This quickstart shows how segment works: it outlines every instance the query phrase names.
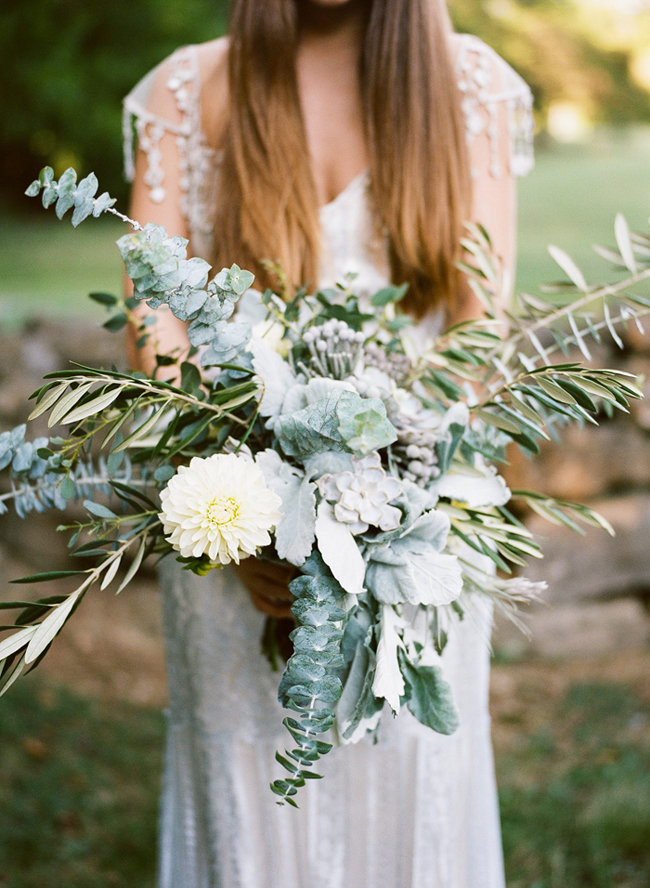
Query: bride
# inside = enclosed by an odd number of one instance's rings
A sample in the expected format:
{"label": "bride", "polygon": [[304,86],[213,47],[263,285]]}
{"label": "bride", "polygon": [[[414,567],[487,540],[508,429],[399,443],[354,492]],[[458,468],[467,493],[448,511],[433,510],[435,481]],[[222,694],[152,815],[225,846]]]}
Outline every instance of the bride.
{"label": "bride", "polygon": [[[257,287],[277,283],[264,260],[280,261],[290,291],[302,282],[331,287],[351,273],[362,299],[391,281],[410,283],[404,308],[415,317],[422,343],[446,325],[481,312],[455,265],[465,220],[479,221],[489,230],[505,268],[513,275],[515,257],[515,177],[531,168],[531,95],[526,85],[494,52],[473,36],[452,34],[444,0],[232,0],[230,37],[178,50],[140,83],[125,100],[128,173],[134,178],[131,216],[189,238],[192,251],[219,268],[234,262],[257,273]],[[237,574],[227,568],[200,579],[170,560],[161,569],[170,689],[169,724],[162,803],[159,880],[161,888],[504,888],[504,879],[488,709],[490,611],[484,604],[459,623],[442,658],[461,713],[461,727],[452,737],[437,735],[404,712],[395,721],[385,715],[378,739],[336,748],[322,761],[325,778],[304,788],[300,810],[277,806],[268,785],[280,773],[273,754],[283,740],[277,692],[278,678],[259,651],[265,614],[287,614],[287,574],[250,558]],[[159,318],[148,346],[132,354],[135,362],[152,371],[156,354],[188,349],[185,327],[169,313]],[[134,167],[130,149],[133,116],[139,145]]]}

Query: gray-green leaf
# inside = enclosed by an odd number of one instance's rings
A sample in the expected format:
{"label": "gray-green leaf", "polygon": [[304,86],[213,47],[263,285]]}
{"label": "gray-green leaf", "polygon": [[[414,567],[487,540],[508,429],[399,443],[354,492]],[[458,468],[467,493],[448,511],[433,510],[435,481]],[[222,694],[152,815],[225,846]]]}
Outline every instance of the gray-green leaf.
{"label": "gray-green leaf", "polygon": [[417,720],[441,734],[449,735],[455,732],[460,723],[458,712],[449,683],[444,679],[442,669],[436,666],[415,666],[409,661],[404,652],[400,649],[398,653],[401,671],[405,681],[408,708]]}

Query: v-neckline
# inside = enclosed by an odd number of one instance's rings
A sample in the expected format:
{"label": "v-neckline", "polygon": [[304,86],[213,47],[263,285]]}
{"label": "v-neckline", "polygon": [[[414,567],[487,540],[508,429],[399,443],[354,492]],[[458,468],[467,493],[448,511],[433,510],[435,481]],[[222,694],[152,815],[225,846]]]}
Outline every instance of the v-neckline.
{"label": "v-neckline", "polygon": [[368,172],[368,167],[365,167],[355,176],[347,184],[334,198],[326,203],[319,206],[319,212],[325,211],[336,204],[353,190],[366,176]]}

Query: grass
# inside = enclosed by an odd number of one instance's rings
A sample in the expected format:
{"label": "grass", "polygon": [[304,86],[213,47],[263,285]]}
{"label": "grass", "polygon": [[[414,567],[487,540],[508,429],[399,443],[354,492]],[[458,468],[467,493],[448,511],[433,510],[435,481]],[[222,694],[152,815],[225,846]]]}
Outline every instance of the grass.
{"label": "grass", "polygon": [[537,151],[537,169],[528,177],[520,181],[519,246],[519,263],[518,286],[524,290],[534,290],[540,283],[556,280],[562,276],[545,249],[550,243],[560,246],[572,255],[591,279],[598,280],[607,265],[590,249],[594,243],[614,245],[613,227],[616,213],[623,211],[632,227],[647,232],[650,213],[650,128],[630,132],[600,132],[589,145],[573,146],[555,146],[551,149]]}
{"label": "grass", "polygon": [[86,700],[63,688],[53,692],[28,678],[2,701],[0,743],[0,888],[37,888],[61,886],[68,888],[154,888],[156,827],[162,751],[163,719],[158,712]]}
{"label": "grass", "polygon": [[0,252],[0,324],[11,326],[30,316],[77,316],[81,314],[100,316],[97,305],[87,298],[88,292],[99,291],[118,293],[121,287],[121,259],[114,242],[127,230],[123,224],[113,219],[88,220],[75,231],[67,218],[60,222],[50,213],[43,210],[32,217],[4,219],[0,226],[0,242],[3,246]]}
{"label": "grass", "polygon": [[[549,243],[554,243],[570,252],[596,279],[604,265],[591,251],[592,242],[613,243],[613,223],[616,212],[624,211],[633,227],[646,228],[650,209],[650,130],[641,130],[631,133],[601,133],[587,146],[560,146],[538,151],[536,172],[520,182],[519,267],[519,287],[534,290],[539,283],[556,279],[559,273],[545,250]],[[121,286],[121,264],[114,242],[124,229],[119,222],[108,219],[87,221],[74,233],[68,220],[61,222],[42,211],[29,218],[5,220],[0,226],[0,323],[13,324],[30,315],[55,313],[69,316],[97,311],[86,297],[91,290],[117,292]]]}
{"label": "grass", "polygon": [[[0,733],[0,888],[40,888],[45,885],[85,888],[149,888],[154,885],[157,806],[163,730],[162,717],[154,711],[84,699],[66,690],[53,691],[29,678],[2,700],[2,729]],[[508,888],[647,888],[650,882],[650,708],[631,688],[621,684],[577,682],[545,712],[544,728],[519,726],[516,742],[497,756]],[[536,704],[529,693],[528,710]]]}
{"label": "grass", "polygon": [[519,746],[497,758],[508,888],[647,888],[650,884],[650,706],[642,702],[631,689],[622,685],[585,683],[572,685],[544,728],[522,736]]}

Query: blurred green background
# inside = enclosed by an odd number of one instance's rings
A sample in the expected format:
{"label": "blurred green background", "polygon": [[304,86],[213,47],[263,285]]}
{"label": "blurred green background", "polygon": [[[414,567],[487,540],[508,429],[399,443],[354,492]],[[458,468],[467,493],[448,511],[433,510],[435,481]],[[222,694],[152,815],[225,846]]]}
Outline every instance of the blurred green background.
{"label": "blurred green background", "polygon": [[[118,291],[121,265],[114,244],[122,226],[110,220],[90,220],[74,233],[21,194],[46,162],[59,173],[72,164],[83,174],[93,170],[123,206],[129,195],[121,174],[121,99],[142,75],[179,45],[213,38],[225,30],[226,3],[211,0],[4,0],[0,31],[0,213],[0,326],[19,326],[33,316],[98,313],[86,296],[90,290]],[[519,286],[529,290],[557,275],[545,247],[554,242],[572,253],[593,279],[601,275],[601,262],[590,250],[591,243],[612,243],[614,213],[623,211],[633,227],[646,228],[650,211],[650,0],[450,0],[457,29],[480,35],[520,72],[534,89],[537,121],[537,170],[520,184]],[[493,712],[509,888],[648,888],[650,884],[650,702],[643,664],[631,678],[629,663],[620,658],[603,667],[496,662],[495,681],[508,689]],[[68,688],[55,689],[38,676],[15,688],[0,705],[0,888],[154,886],[157,804],[163,725],[157,706],[134,706]]]}

